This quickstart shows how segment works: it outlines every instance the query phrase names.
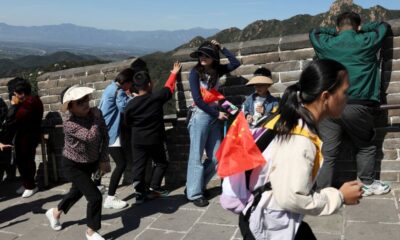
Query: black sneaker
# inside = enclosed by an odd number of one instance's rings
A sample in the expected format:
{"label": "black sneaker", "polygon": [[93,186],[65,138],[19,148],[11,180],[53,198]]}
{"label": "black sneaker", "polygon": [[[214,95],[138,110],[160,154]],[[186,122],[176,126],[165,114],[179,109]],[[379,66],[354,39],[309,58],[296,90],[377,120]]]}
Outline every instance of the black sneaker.
{"label": "black sneaker", "polygon": [[136,198],[135,204],[140,204],[144,203],[144,202],[146,199],[146,194],[138,192],[136,192],[135,195],[135,200]]}
{"label": "black sneaker", "polygon": [[193,200],[190,201],[193,202],[194,205],[198,207],[205,207],[209,205],[209,201],[205,198],[204,197],[200,197],[200,198]]}
{"label": "black sneaker", "polygon": [[161,187],[157,187],[159,188],[149,188],[149,191],[150,189],[148,196],[149,194],[149,198],[168,197],[166,196],[168,196],[170,192],[167,190]]}

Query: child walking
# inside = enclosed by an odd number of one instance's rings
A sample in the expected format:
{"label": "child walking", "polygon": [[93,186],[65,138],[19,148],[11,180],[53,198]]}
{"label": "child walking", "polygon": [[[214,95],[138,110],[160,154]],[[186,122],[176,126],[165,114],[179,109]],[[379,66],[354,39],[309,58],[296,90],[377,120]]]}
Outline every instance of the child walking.
{"label": "child walking", "polygon": [[[161,183],[168,165],[168,161],[165,151],[165,128],[163,118],[163,106],[167,101],[171,99],[174,91],[177,74],[181,68],[181,64],[176,62],[167,81],[161,90],[153,92],[153,84],[147,71],[140,71],[135,74],[133,78],[133,84],[138,92],[136,96],[128,102],[125,111],[125,124],[131,128],[132,138],[131,142],[133,158],[133,179],[136,192],[136,204],[143,203],[147,197],[148,190],[154,196],[166,196],[169,192],[161,187]],[[150,157],[154,160],[154,166],[151,177],[150,188],[147,189],[145,182],[145,171],[147,162]]]}
{"label": "child walking", "polygon": [[90,96],[94,89],[85,87],[74,86],[66,90],[62,98],[62,112],[68,110],[71,114],[68,119],[64,121],[65,146],[63,152],[63,160],[65,175],[72,184],[70,191],[61,201],[56,208],[51,208],[45,213],[50,223],[51,228],[57,231],[62,229],[60,221],[60,217],[62,213],[66,214],[75,203],[84,195],[87,200],[87,224],[88,228],[85,235],[87,240],[103,240],[104,238],[97,232],[101,226],[102,195],[96,185],[90,177],[99,167],[102,173],[110,172],[110,165],[108,155],[108,144],[109,138],[106,125],[100,111],[96,108],[90,108],[89,104]]}

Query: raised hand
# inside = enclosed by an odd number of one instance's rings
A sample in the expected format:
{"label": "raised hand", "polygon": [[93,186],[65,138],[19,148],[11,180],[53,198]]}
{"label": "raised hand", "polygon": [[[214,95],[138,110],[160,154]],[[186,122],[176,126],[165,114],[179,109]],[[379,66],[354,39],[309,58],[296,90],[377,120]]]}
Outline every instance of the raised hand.
{"label": "raised hand", "polygon": [[171,72],[175,74],[176,74],[181,70],[181,66],[182,67],[180,62],[178,61],[177,60],[174,64],[173,68]]}
{"label": "raised hand", "polygon": [[222,49],[222,48],[221,44],[217,41],[215,40],[211,40],[211,43],[216,46],[220,49]]}

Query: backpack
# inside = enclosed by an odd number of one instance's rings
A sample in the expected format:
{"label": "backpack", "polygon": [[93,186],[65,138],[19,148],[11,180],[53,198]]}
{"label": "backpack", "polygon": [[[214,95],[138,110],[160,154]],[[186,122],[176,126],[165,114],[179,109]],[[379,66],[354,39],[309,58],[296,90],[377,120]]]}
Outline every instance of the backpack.
{"label": "backpack", "polygon": [[[262,186],[254,189],[255,182],[253,181],[257,179],[262,166],[259,167],[223,178],[222,187],[222,192],[220,199],[221,206],[225,209],[233,212],[239,214],[243,211],[249,202],[253,201],[253,204],[257,205],[260,199],[261,195],[264,191],[270,190],[270,187],[266,186]],[[262,127],[265,123],[274,118],[277,114],[272,114],[266,118],[260,123],[257,124],[257,128],[251,129],[254,138],[257,146],[260,150],[262,152],[267,148],[274,138],[276,134],[273,130],[264,128]]]}

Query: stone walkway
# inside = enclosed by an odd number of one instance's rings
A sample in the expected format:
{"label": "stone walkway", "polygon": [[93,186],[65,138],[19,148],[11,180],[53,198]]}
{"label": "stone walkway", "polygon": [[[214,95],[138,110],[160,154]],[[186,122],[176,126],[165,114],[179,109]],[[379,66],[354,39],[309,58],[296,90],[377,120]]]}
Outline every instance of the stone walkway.
{"label": "stone walkway", "polygon": [[[101,232],[106,239],[130,239],[151,240],[155,239],[178,240],[184,239],[197,240],[225,240],[242,239],[237,227],[237,216],[220,208],[218,201],[218,187],[211,188],[213,197],[210,205],[206,208],[197,208],[191,203],[187,203],[183,196],[183,188],[173,191],[169,198],[153,200],[140,205],[135,205],[131,186],[126,186],[118,189],[118,195],[131,203],[131,207],[121,210],[113,210],[103,209],[102,226]],[[5,194],[15,192],[17,184],[0,184],[0,240],[25,239],[33,240],[40,239],[60,239],[70,240],[84,239],[86,207],[86,202],[84,198],[75,205],[67,215],[62,215],[62,224],[64,229],[58,232],[51,230],[44,214],[47,209],[56,206],[69,187],[68,183],[38,193],[29,199],[23,199],[15,195]],[[369,240],[400,240],[400,212],[399,208],[400,188],[399,184],[392,185],[396,190],[384,196],[364,198],[359,206],[346,207],[336,214],[326,217],[306,217],[306,221],[309,223],[319,240]]]}

